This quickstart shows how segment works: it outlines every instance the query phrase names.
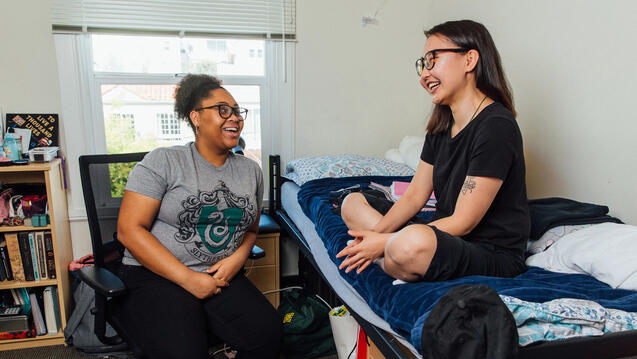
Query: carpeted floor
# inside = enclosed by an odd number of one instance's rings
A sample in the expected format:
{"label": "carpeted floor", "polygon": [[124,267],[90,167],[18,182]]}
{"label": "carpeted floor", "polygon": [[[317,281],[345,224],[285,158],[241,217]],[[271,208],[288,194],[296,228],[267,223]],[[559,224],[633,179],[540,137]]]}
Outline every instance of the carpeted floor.
{"label": "carpeted floor", "polygon": [[[133,355],[122,354],[118,355],[98,356],[89,355],[80,353],[74,348],[61,345],[51,346],[18,350],[4,351],[0,353],[0,359],[85,359],[98,358],[121,359],[135,359]],[[321,359],[337,359],[337,356],[328,356],[330,357],[318,358]],[[219,354],[213,358],[218,359],[224,358],[223,354]]]}
{"label": "carpeted floor", "polygon": [[[0,352],[0,359],[57,359],[85,359],[96,358],[98,357],[82,354],[72,347],[68,347],[61,345],[57,345],[55,346],[49,346],[25,349]],[[125,358],[130,359],[134,358],[133,356],[123,355],[112,355],[107,357],[115,359],[118,358],[124,359]]]}

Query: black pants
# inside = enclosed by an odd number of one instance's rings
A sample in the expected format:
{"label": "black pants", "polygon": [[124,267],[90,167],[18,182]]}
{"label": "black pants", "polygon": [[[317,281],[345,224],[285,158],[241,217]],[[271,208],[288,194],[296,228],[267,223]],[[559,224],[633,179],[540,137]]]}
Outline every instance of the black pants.
{"label": "black pants", "polygon": [[127,336],[148,358],[187,358],[191,359],[208,358],[208,349],[211,344],[223,342],[239,352],[237,358],[278,358],[282,334],[282,322],[274,308],[244,275],[242,271],[235,276],[228,287],[222,289],[222,293],[202,300],[198,299],[179,286],[141,266],[122,266],[118,274],[127,288],[127,293],[117,306],[116,315]]}

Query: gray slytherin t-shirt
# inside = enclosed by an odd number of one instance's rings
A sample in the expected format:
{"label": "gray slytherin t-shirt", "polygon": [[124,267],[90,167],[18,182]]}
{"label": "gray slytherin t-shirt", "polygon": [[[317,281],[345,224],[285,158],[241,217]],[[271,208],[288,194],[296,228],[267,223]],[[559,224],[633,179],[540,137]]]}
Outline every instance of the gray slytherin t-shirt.
{"label": "gray slytherin t-shirt", "polygon": [[[261,169],[257,163],[250,159],[230,152],[224,164],[218,168],[202,158],[192,142],[186,145],[157,149],[149,153],[134,167],[129,176],[126,189],[161,201],[160,207],[150,231],[170,252],[189,268],[198,271],[203,271],[213,264],[235,252],[242,242],[245,232],[254,222],[262,206],[263,190],[263,177]],[[128,265],[141,265],[127,249],[122,262]]]}

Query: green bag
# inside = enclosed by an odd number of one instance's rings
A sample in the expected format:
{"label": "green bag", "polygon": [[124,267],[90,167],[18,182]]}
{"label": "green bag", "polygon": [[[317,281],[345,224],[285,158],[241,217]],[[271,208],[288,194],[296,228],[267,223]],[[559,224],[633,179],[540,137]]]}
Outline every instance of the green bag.
{"label": "green bag", "polygon": [[283,292],[281,296],[280,304],[277,310],[283,322],[283,352],[287,359],[307,359],[336,354],[336,351],[329,319],[329,314],[330,308],[312,296],[299,289],[294,289]]}

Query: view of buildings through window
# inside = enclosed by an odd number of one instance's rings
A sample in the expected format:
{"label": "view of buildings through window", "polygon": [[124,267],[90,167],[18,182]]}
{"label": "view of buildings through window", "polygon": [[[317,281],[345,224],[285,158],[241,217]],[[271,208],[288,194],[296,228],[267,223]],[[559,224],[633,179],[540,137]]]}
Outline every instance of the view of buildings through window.
{"label": "view of buildings through window", "polygon": [[[185,121],[177,119],[173,111],[174,95],[175,83],[158,83],[157,75],[192,73],[203,73],[220,76],[240,76],[244,78],[262,78],[264,74],[264,40],[200,39],[165,37],[105,35],[92,35],[94,72],[101,80],[100,87],[107,149],[107,153],[149,151],[160,146],[172,146],[194,141],[194,133]],[[246,143],[245,154],[261,164],[261,88],[256,79],[254,85],[224,83],[224,87],[232,94],[240,106],[248,109],[248,115],[245,121],[242,136]],[[131,79],[130,83],[121,83],[128,75]]]}

